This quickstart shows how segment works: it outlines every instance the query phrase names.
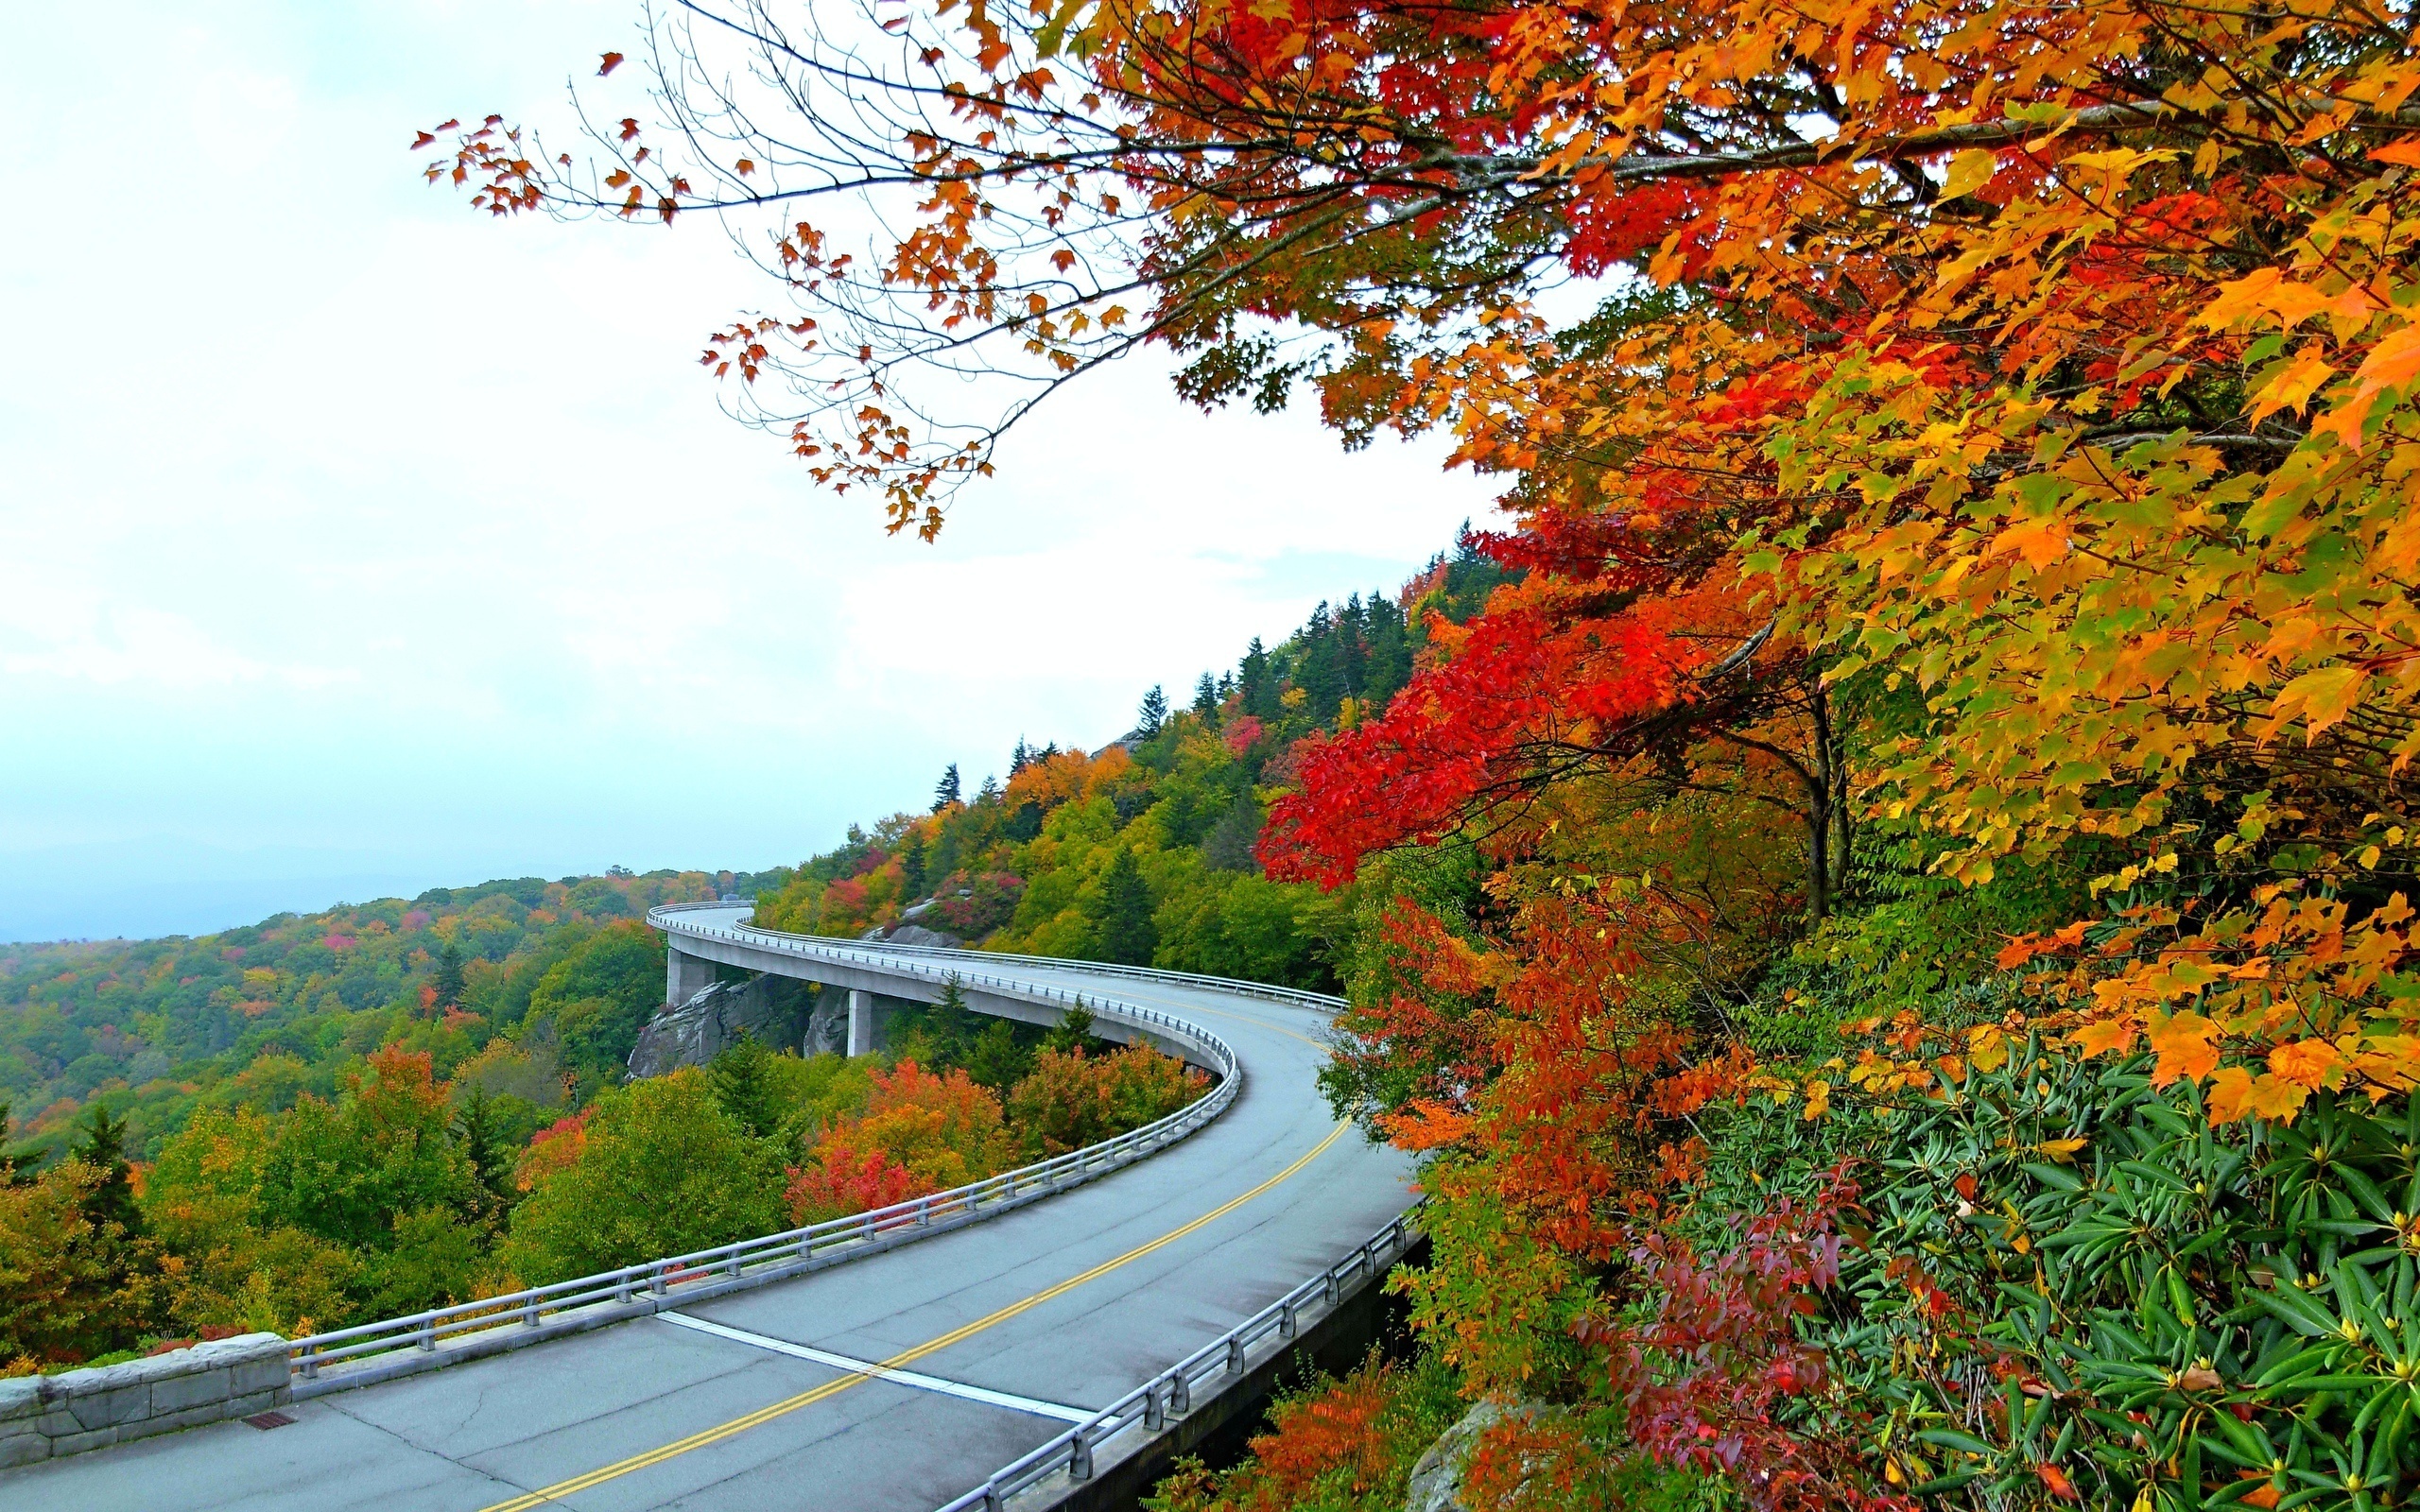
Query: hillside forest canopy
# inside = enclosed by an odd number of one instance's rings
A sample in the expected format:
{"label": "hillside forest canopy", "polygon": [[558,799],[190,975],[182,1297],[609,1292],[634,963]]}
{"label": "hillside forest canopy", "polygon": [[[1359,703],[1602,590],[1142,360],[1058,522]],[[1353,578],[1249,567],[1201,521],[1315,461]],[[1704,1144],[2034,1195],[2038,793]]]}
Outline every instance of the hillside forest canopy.
{"label": "hillside forest canopy", "polygon": [[[1422,1352],[1290,1400],[1243,1465],[1163,1486],[1168,1508],[1400,1505],[1408,1462],[1459,1401],[1506,1403],[1462,1469],[1465,1505],[2374,1507],[2412,1499],[2420,1260],[2411,758],[2419,749],[2420,66],[2408,6],[2093,0],[2049,9],[1979,0],[1401,5],[1389,0],[1081,0],[838,8],[699,0],[647,12],[584,85],[576,143],[498,115],[423,131],[420,161],[483,212],[682,225],[710,215],[758,257],[766,306],[711,318],[704,369],[823,485],[874,500],[890,528],[933,536],[1037,404],[1148,345],[1198,404],[1312,402],[1345,441],[1432,433],[1502,487],[1503,519],[1473,543],[1504,575],[1468,619],[1435,621],[1401,689],[1286,747],[1255,851],[1271,885],[1313,885],[1353,902],[1351,948],[1327,954],[1353,999],[1328,1087],[1372,1132],[1421,1153],[1433,1256],[1404,1275]],[[1140,931],[1021,895],[1018,930],[1129,952]],[[1095,848],[1119,780],[1085,761],[1063,840]],[[836,879],[809,879],[794,906],[835,907]]]}

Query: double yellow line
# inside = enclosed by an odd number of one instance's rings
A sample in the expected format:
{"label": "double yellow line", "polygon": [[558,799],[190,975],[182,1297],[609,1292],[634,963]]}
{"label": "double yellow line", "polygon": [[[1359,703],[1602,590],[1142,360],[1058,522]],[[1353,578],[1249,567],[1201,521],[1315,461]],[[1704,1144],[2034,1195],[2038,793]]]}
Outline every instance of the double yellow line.
{"label": "double yellow line", "polygon": [[[1288,1180],[1336,1143],[1351,1125],[1341,1122],[1323,1141],[1272,1177],[1217,1208],[1130,1251],[976,1320],[878,1363],[882,1369],[900,1368],[1037,1307],[1185,1237]],[[827,1399],[873,1377],[852,1372],[812,1389],[668,1444],[485,1508],[482,1512],[523,1512],[726,1439]]]}

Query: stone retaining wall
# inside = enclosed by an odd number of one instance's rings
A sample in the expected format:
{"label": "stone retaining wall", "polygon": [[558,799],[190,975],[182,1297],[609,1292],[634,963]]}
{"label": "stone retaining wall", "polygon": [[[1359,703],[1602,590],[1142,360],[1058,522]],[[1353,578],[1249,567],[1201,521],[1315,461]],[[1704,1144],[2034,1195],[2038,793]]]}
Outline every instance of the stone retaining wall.
{"label": "stone retaining wall", "polygon": [[191,1426],[259,1413],[290,1401],[287,1342],[275,1333],[251,1333],[117,1365],[0,1381],[0,1469]]}

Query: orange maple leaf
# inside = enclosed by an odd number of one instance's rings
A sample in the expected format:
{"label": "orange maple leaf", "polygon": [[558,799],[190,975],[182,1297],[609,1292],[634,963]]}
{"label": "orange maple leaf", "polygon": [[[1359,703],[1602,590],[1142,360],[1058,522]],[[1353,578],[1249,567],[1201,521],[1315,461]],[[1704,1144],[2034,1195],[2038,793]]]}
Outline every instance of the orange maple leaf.
{"label": "orange maple leaf", "polygon": [[2277,1076],[2309,1091],[2316,1091],[2342,1058],[2336,1046],[2324,1040],[2307,1040],[2279,1045],[2273,1050],[2268,1058],[2269,1067]]}
{"label": "orange maple leaf", "polygon": [[2219,1054],[2215,1041],[2219,1026],[2200,1012],[2187,1012],[2172,1015],[2149,1028],[2149,1043],[2158,1057],[2151,1079],[2155,1087],[2166,1087],[2182,1076],[2198,1083],[2217,1068]]}

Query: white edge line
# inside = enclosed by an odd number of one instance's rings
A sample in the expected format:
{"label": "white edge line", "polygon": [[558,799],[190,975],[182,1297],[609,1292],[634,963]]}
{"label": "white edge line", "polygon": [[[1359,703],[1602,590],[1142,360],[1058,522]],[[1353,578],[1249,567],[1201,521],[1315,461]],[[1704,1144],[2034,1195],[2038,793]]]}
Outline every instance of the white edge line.
{"label": "white edge line", "polygon": [[654,1314],[657,1319],[722,1338],[872,1378],[1072,1423],[1091,1423],[1098,1415],[1094,1411],[1027,1398],[910,1371],[901,1370],[798,1344],[733,1328],[667,1310]]}

